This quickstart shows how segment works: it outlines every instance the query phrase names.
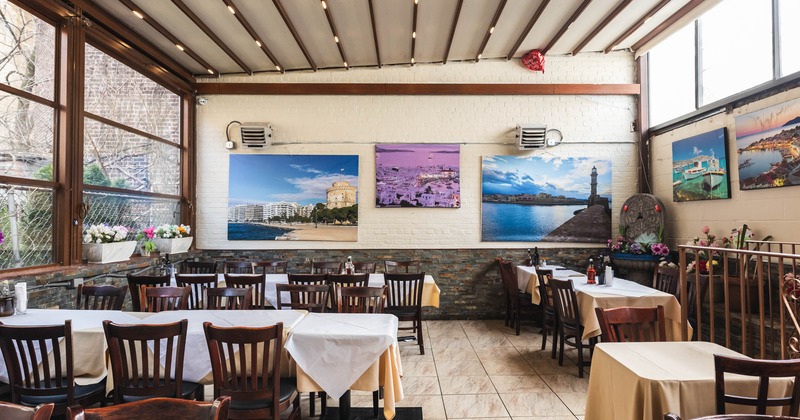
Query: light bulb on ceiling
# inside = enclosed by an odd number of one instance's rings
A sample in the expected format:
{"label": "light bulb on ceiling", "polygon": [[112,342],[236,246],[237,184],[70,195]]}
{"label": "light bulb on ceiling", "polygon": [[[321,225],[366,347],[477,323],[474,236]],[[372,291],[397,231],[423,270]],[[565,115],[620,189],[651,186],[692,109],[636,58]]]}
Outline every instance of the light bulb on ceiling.
{"label": "light bulb on ceiling", "polygon": [[140,12],[136,10],[133,10],[132,13],[137,17],[140,19],[144,19],[144,15]]}
{"label": "light bulb on ceiling", "polygon": [[494,26],[489,29],[489,34],[492,34],[494,32],[495,28]]}
{"label": "light bulb on ceiling", "polygon": [[211,69],[207,69],[207,71],[208,73],[213,75],[214,73],[215,72]]}
{"label": "light bulb on ceiling", "polygon": [[278,65],[275,66],[278,71],[281,71],[281,67]]}
{"label": "light bulb on ceiling", "polygon": [[262,44],[259,40],[255,40],[256,45],[259,47],[263,46],[262,45]]}
{"label": "light bulb on ceiling", "polygon": [[327,10],[327,5],[326,1],[322,0],[321,3],[323,9]]}
{"label": "light bulb on ceiling", "polygon": [[412,56],[411,61],[411,63],[414,64],[415,62],[415,60]]}
{"label": "light bulb on ceiling", "polygon": [[339,43],[339,39],[338,36],[334,36],[334,41],[337,43]]}
{"label": "light bulb on ceiling", "polygon": [[412,38],[415,39],[416,37],[416,32],[414,32],[416,31],[412,32]]}
{"label": "light bulb on ceiling", "polygon": [[236,12],[234,8],[232,7],[234,6],[228,5],[227,8],[229,10],[231,14],[235,14]]}
{"label": "light bulb on ceiling", "polygon": [[176,47],[181,51],[185,51],[184,47],[182,45],[178,44],[176,44]]}

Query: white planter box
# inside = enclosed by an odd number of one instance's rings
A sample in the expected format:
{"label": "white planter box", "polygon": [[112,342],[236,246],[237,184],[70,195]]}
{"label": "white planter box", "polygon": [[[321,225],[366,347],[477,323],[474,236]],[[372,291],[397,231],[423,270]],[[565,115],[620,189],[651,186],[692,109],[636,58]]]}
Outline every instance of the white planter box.
{"label": "white planter box", "polygon": [[99,244],[95,243],[83,243],[83,257],[87,259],[91,263],[106,263],[124,261],[128,260],[134,252],[137,245],[137,241],[122,241],[124,242],[103,243]]}
{"label": "white planter box", "polygon": [[181,238],[173,238],[169,239],[159,238],[154,238],[153,240],[156,245],[158,251],[162,254],[169,253],[173,254],[178,253],[188,252],[189,249],[193,241],[193,237],[185,237]]}

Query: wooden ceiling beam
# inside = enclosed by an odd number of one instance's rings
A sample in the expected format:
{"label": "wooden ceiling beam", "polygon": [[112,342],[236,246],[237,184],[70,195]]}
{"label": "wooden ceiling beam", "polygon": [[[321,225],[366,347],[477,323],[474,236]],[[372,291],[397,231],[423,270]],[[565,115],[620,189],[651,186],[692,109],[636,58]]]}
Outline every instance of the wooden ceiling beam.
{"label": "wooden ceiling beam", "polygon": [[618,46],[618,44],[624,40],[644,24],[648,20],[660,10],[670,2],[670,0],[662,0],[652,8],[646,13],[636,22],[632,25],[617,38],[613,41],[604,49],[604,53],[608,53]]}
{"label": "wooden ceiling beam", "polygon": [[411,65],[414,66],[415,62],[415,53],[417,29],[418,15],[418,0],[414,0],[413,10],[412,29],[411,55]]}
{"label": "wooden ceiling beam", "polygon": [[633,44],[631,48],[634,51],[638,51],[637,50],[667,29],[689,13],[703,2],[702,0],[691,0],[685,5],[662,22],[653,30],[643,36],[640,40]]}
{"label": "wooden ceiling beam", "polygon": [[273,3],[277,9],[287,27],[290,31],[295,41],[300,48],[307,61],[313,70],[317,72],[318,68],[301,38],[283,5],[281,0],[273,0]]}
{"label": "wooden ceiling beam", "polygon": [[377,63],[378,68],[382,68],[382,64],[377,31],[375,15],[373,0],[369,0],[368,3],[371,23],[374,43]]}
{"label": "wooden ceiling beam", "polygon": [[490,24],[490,27],[486,31],[485,35],[480,45],[475,58],[475,62],[477,62],[481,59],[483,51],[488,43],[489,39],[493,33],[495,29],[497,23],[502,13],[507,2],[507,0],[501,0]]}
{"label": "wooden ceiling beam", "polygon": [[419,95],[443,95],[460,96],[483,95],[640,95],[640,84],[409,84],[363,83],[359,84],[347,83],[197,83],[197,95],[225,94],[248,95],[396,95],[400,96]]}
{"label": "wooden ceiling beam", "polygon": [[581,15],[593,0],[584,0],[579,6],[562,26],[556,34],[550,41],[541,51],[542,54],[546,54],[560,39],[572,25]]}
{"label": "wooden ceiling beam", "polygon": [[451,49],[452,43],[454,39],[454,36],[460,16],[464,0],[458,0],[458,1],[453,17],[452,22],[445,53],[442,62],[444,64],[446,64],[448,59],[449,53]]}
{"label": "wooden ceiling beam", "polygon": [[136,48],[158,64],[165,67],[167,70],[177,76],[185,82],[190,84],[194,83],[194,75],[180,63],[144,39],[126,25],[123,24],[104,10],[88,0],[69,0],[73,4],[83,12],[85,16],[89,16],[95,23],[106,28],[118,37],[131,44],[136,46]]}
{"label": "wooden ceiling beam", "polygon": [[142,20],[153,28],[175,45],[177,49],[178,49],[190,56],[193,60],[205,68],[209,74],[215,75],[219,75],[219,73],[216,69],[203,59],[184,43],[144,11],[130,0],[120,0],[126,7],[130,9],[133,14]]}
{"label": "wooden ceiling beam", "polygon": [[600,32],[624,10],[633,0],[622,0],[613,11],[606,15],[604,19],[572,50],[572,55],[577,55],[581,50],[584,47]]}
{"label": "wooden ceiling beam", "polygon": [[172,0],[172,3],[187,17],[216,44],[245,72],[252,75],[253,71],[230,48],[181,0]]}
{"label": "wooden ceiling beam", "polygon": [[342,61],[345,68],[349,68],[348,60],[343,46],[343,42],[339,36],[339,35],[329,4],[327,4],[326,0],[321,0],[321,4],[323,9],[330,28],[332,33]]}
{"label": "wooden ceiling beam", "polygon": [[221,0],[231,12],[240,24],[248,33],[253,39],[253,40],[257,45],[265,54],[280,73],[285,73],[285,67],[281,64],[268,47],[266,43],[258,34],[239,10],[235,8],[235,7],[231,0]]}
{"label": "wooden ceiling beam", "polygon": [[519,49],[521,45],[527,37],[535,24],[538,20],[548,5],[551,0],[544,0],[539,6],[526,26],[506,56],[507,60],[511,60],[516,53]]}

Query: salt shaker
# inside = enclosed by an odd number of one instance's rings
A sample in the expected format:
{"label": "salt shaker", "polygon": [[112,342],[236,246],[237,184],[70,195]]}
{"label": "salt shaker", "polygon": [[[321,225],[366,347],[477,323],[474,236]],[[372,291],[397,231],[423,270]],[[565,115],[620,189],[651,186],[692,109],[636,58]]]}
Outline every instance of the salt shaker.
{"label": "salt shaker", "polygon": [[611,266],[607,266],[605,270],[605,284],[610,287],[613,286],[614,272],[613,268]]}
{"label": "salt shaker", "polygon": [[15,310],[16,314],[25,314],[27,310],[27,299],[28,301],[26,283],[20,282],[15,285],[15,295],[16,305]]}

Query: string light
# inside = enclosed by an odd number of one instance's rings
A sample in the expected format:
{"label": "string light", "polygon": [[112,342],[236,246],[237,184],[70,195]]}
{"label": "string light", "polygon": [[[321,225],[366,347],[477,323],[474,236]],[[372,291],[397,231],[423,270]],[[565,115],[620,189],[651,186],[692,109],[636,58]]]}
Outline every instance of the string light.
{"label": "string light", "polygon": [[182,45],[178,44],[176,44],[176,47],[181,51],[185,51],[184,47]]}
{"label": "string light", "polygon": [[323,9],[327,10],[327,5],[326,1],[322,0],[321,3]]}
{"label": "string light", "polygon": [[275,66],[278,71],[281,71],[281,67],[278,65]]}
{"label": "string light", "polygon": [[480,60],[482,56],[482,54],[479,54],[477,58]]}
{"label": "string light", "polygon": [[411,61],[411,63],[414,64],[415,62],[415,60],[412,56]]}
{"label": "string light", "polygon": [[492,34],[494,32],[495,28],[494,26],[489,29],[489,34]]}
{"label": "string light", "polygon": [[235,14],[236,12],[234,8],[232,7],[234,6],[228,5],[227,7],[231,14]]}
{"label": "string light", "polygon": [[344,67],[348,67],[348,63],[345,61],[343,62],[344,66]]}
{"label": "string light", "polygon": [[415,39],[416,37],[416,32],[414,32],[416,31],[412,32],[412,38]]}
{"label": "string light", "polygon": [[255,40],[256,45],[259,47],[263,46],[262,45],[262,44],[259,40]]}
{"label": "string light", "polygon": [[338,36],[334,36],[334,41],[337,43],[339,43],[339,39]]}
{"label": "string light", "polygon": [[140,12],[136,10],[133,10],[132,13],[137,17],[140,19],[144,19],[144,15]]}
{"label": "string light", "polygon": [[208,73],[213,75],[214,73],[215,72],[211,69],[207,69]]}

